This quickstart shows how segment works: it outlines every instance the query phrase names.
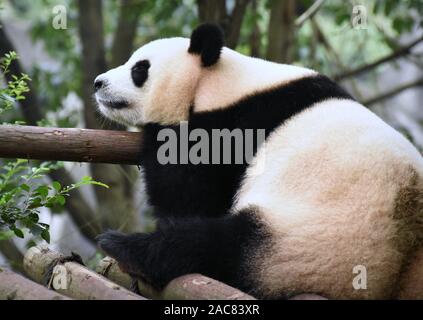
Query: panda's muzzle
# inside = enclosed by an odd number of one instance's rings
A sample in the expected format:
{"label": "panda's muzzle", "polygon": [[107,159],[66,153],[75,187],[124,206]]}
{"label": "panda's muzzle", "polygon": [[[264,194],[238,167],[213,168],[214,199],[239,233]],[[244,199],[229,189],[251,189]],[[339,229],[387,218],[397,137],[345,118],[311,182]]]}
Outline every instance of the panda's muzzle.
{"label": "panda's muzzle", "polygon": [[99,99],[99,102],[106,107],[114,109],[121,109],[129,107],[129,103],[126,101],[122,100],[118,101],[112,100],[107,100]]}
{"label": "panda's muzzle", "polygon": [[94,80],[94,90],[96,97],[97,101],[107,108],[116,109],[121,109],[126,108],[130,105],[129,104],[125,99],[118,98],[118,99],[109,98],[109,96],[106,92],[109,85],[109,82],[101,75]]}

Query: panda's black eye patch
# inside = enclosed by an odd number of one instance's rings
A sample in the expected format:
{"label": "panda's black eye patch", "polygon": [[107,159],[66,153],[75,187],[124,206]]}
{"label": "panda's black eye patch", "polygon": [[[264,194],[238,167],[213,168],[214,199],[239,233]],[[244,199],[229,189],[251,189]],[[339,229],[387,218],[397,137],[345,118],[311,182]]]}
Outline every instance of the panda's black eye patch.
{"label": "panda's black eye patch", "polygon": [[135,86],[140,87],[144,84],[148,77],[148,70],[150,67],[150,62],[147,60],[142,60],[140,61],[139,61],[132,67],[131,72],[131,76]]}

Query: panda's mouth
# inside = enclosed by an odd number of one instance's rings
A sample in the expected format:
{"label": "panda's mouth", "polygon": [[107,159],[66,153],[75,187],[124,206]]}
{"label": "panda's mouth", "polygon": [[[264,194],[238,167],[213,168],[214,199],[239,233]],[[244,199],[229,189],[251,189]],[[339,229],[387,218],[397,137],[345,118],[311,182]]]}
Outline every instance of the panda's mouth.
{"label": "panda's mouth", "polygon": [[109,108],[116,109],[121,109],[129,107],[129,103],[127,101],[123,100],[109,100],[99,99],[99,102],[103,105]]}

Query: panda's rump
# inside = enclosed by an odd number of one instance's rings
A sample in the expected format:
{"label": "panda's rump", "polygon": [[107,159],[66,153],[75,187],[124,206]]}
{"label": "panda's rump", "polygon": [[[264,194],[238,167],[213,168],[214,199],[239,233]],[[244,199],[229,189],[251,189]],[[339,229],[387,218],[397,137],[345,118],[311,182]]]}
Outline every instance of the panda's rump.
{"label": "panda's rump", "polygon": [[[260,261],[252,271],[252,277],[259,279],[261,294],[268,297],[277,297],[285,293],[308,292],[321,293],[330,298],[386,298],[395,295],[399,275],[410,252],[422,237],[423,207],[415,204],[423,199],[423,161],[419,154],[405,138],[359,104],[345,100],[329,100],[318,104],[298,115],[279,128],[268,138],[264,147],[258,151],[254,162],[248,170],[237,197],[234,211],[253,205],[258,208],[260,218],[269,228],[272,240],[252,261]],[[367,290],[353,288],[354,270],[365,266],[367,273]]]}

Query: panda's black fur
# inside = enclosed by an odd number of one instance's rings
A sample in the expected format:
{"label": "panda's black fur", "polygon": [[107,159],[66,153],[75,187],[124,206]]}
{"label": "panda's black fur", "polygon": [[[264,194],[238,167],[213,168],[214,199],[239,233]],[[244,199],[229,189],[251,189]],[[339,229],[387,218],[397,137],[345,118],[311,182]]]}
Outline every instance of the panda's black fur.
{"label": "panda's black fur", "polygon": [[245,210],[236,215],[229,215],[216,218],[207,217],[175,218],[164,218],[159,221],[156,231],[148,234],[137,234],[125,235],[119,232],[113,231],[106,232],[99,237],[99,244],[106,252],[119,261],[120,266],[133,277],[141,279],[155,288],[161,289],[171,280],[184,274],[199,273],[221,281],[247,292],[254,292],[254,283],[249,280],[243,270],[243,264],[248,258],[250,252],[266,243],[266,231],[254,217],[252,210]]}
{"label": "panda's black fur", "polygon": [[214,65],[218,60],[220,56],[222,48],[224,44],[224,38],[223,31],[218,27],[214,24],[204,23],[194,30],[191,36],[190,46],[187,51],[190,53],[197,54],[201,56],[202,66],[207,67]]}
{"label": "panda's black fur", "polygon": [[[156,123],[147,123],[144,128],[144,140],[141,154],[140,163],[144,169],[148,194],[150,203],[155,207],[159,216],[167,217],[172,216],[177,217],[194,216],[215,217],[225,215],[230,208],[236,191],[247,166],[246,158],[243,164],[173,164],[163,165],[157,162],[157,152],[163,142],[157,141],[157,133],[164,128],[171,128],[176,132],[179,140],[179,125],[164,126]],[[266,137],[286,120],[314,104],[329,98],[353,99],[347,92],[325,76],[318,75],[312,77],[304,78],[276,88],[246,98],[227,108],[207,112],[191,113],[188,123],[190,131],[201,128],[206,130],[211,137],[211,129],[265,129]],[[258,146],[254,145],[254,154]]]}
{"label": "panda's black fur", "polygon": [[[166,126],[156,123],[147,123],[144,127],[144,138],[140,161],[144,171],[149,202],[154,206],[156,215],[159,219],[156,231],[148,234],[125,235],[114,231],[107,232],[99,237],[99,246],[117,260],[131,276],[140,278],[157,288],[161,288],[175,277],[190,273],[200,273],[224,282],[248,292],[256,293],[254,280],[246,278],[245,267],[251,252],[257,247],[266,245],[267,231],[255,217],[253,208],[245,209],[235,215],[228,214],[248,163],[212,165],[174,164],[163,165],[158,163],[157,151],[162,143],[157,141],[157,133],[164,128],[171,128],[179,134],[178,124]],[[265,129],[266,137],[276,128],[295,115],[314,104],[330,98],[354,99],[340,87],[325,76],[318,75],[300,79],[247,97],[223,109],[195,113],[191,112],[189,119],[189,131],[200,127],[211,133],[211,129]],[[190,52],[201,55],[203,65],[209,67],[218,60],[223,41],[219,38],[219,30],[207,24],[193,33]],[[210,35],[213,41],[208,42],[203,39]]]}

